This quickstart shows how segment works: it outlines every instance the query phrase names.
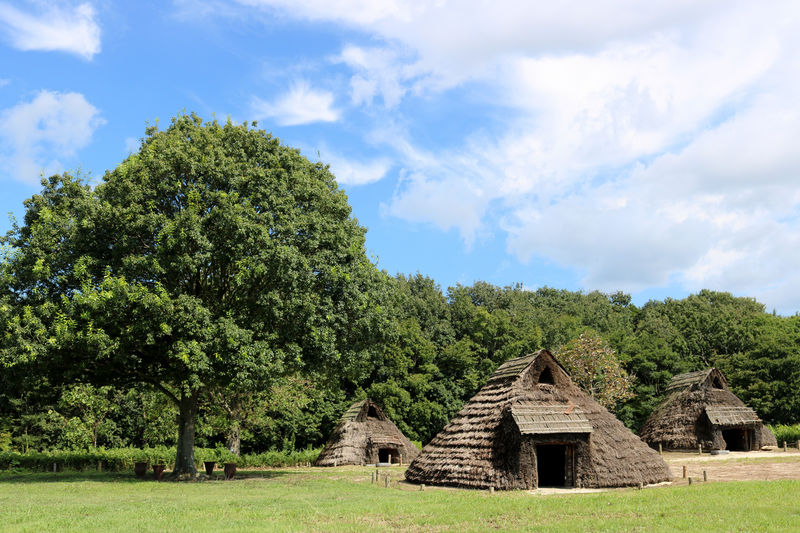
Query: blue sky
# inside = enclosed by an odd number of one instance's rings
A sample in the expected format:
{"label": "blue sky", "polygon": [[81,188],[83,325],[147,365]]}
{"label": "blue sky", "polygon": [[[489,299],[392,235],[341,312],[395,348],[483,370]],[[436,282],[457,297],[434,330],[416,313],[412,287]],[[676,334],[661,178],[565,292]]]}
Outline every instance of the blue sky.
{"label": "blue sky", "polygon": [[[163,122],[185,109],[210,118],[254,121],[312,159],[330,164],[367,233],[368,252],[390,273],[424,273],[446,286],[483,280],[494,283],[631,293],[639,305],[651,298],[680,297],[707,287],[754,298],[786,315],[800,311],[800,10],[794,2],[689,1],[685,0],[563,2],[352,0],[174,0],[133,2],[50,0],[0,1],[0,211],[22,216],[22,201],[37,191],[40,174],[80,168],[98,180],[137,147],[147,123]],[[11,226],[2,216],[0,232]]]}

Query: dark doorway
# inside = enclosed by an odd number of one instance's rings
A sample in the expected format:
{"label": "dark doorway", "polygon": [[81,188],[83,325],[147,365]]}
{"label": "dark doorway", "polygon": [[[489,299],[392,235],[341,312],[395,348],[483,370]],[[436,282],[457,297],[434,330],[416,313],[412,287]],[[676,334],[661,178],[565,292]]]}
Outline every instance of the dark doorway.
{"label": "dark doorway", "polygon": [[750,442],[750,432],[748,429],[740,428],[734,428],[722,431],[722,437],[725,442],[727,450],[734,451],[748,451],[751,449]]}
{"label": "dark doorway", "polygon": [[378,453],[378,463],[387,463],[391,464],[400,462],[400,456],[398,450],[394,448],[379,448]]}
{"label": "dark doorway", "polygon": [[572,456],[567,451],[567,446],[558,444],[549,444],[543,445],[541,444],[536,446],[537,473],[539,487],[557,487],[572,486],[571,480],[567,480],[567,459]]}

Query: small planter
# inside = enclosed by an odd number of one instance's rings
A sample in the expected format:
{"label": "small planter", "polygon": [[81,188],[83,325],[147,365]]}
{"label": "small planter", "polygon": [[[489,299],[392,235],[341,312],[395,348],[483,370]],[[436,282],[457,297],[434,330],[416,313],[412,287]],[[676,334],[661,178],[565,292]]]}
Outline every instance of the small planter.
{"label": "small planter", "polygon": [[232,480],[236,473],[237,467],[237,463],[225,463],[224,468],[224,474],[226,480]]}
{"label": "small planter", "polygon": [[215,461],[205,461],[204,463],[205,471],[208,476],[212,476],[216,463]]}
{"label": "small planter", "polygon": [[134,468],[134,472],[137,477],[144,477],[146,473],[148,465],[148,463],[146,462],[135,462]]}
{"label": "small planter", "polygon": [[165,466],[164,464],[155,464],[152,466],[154,475],[157,481],[161,481],[162,479]]}

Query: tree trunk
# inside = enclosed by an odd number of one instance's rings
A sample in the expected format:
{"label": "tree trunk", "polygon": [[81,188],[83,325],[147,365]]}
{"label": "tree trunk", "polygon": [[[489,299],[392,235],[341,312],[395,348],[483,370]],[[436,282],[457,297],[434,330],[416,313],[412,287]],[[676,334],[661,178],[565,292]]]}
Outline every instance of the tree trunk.
{"label": "tree trunk", "polygon": [[226,435],[226,445],[229,451],[238,457],[240,454],[240,440],[241,442],[240,426],[238,420],[236,421],[232,421]]}
{"label": "tree trunk", "polygon": [[173,473],[177,475],[186,474],[197,475],[194,458],[195,424],[198,407],[198,399],[196,394],[189,395],[181,394],[179,405],[177,452]]}

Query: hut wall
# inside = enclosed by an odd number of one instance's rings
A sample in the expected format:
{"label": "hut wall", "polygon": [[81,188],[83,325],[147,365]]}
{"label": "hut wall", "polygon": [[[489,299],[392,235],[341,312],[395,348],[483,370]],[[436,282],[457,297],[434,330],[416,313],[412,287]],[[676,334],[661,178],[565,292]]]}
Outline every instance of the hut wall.
{"label": "hut wall", "polygon": [[[550,434],[541,439],[522,435],[508,417],[510,406],[518,402],[546,405],[575,405],[581,409],[594,430],[588,440],[579,442],[575,433],[562,438],[575,443],[575,483],[587,487],[613,487],[655,483],[671,479],[669,469],[660,456],[641,441],[610,413],[573,384],[568,376],[547,351],[511,360],[499,368],[486,385],[463,408],[450,423],[425,447],[420,455],[407,469],[406,478],[412,482],[475,488],[526,489],[535,487],[536,469],[534,450],[535,442],[554,442],[558,438]],[[538,384],[538,377],[546,365],[553,375],[554,384]]]}
{"label": "hut wall", "polygon": [[[383,447],[396,450],[404,464],[411,462],[419,453],[418,449],[372,402],[362,401],[353,405],[334,430],[328,442],[315,463],[316,466],[353,465],[376,464],[379,460],[379,452]],[[361,410],[357,413],[353,412],[360,406]]]}
{"label": "hut wall", "polygon": [[566,486],[583,487],[583,474],[591,469],[591,458],[589,454],[589,434],[549,434],[547,435],[532,435],[524,436],[522,445],[520,449],[520,463],[524,463],[530,473],[530,477],[526,479],[527,483],[526,488],[535,489],[541,484],[538,478],[537,447],[543,445],[563,445],[569,447],[572,452],[565,457],[565,477],[567,481]]}
{"label": "hut wall", "polygon": [[[746,405],[729,390],[714,388],[703,384],[672,392],[653,413],[643,426],[640,433],[641,438],[654,448],[661,444],[664,449],[675,450],[695,450],[700,446],[709,450],[727,449],[722,430],[731,429],[713,426],[705,415],[705,407],[742,406]],[[740,427],[752,429],[753,450],[765,445],[775,445],[775,437],[763,423],[759,423]]]}

